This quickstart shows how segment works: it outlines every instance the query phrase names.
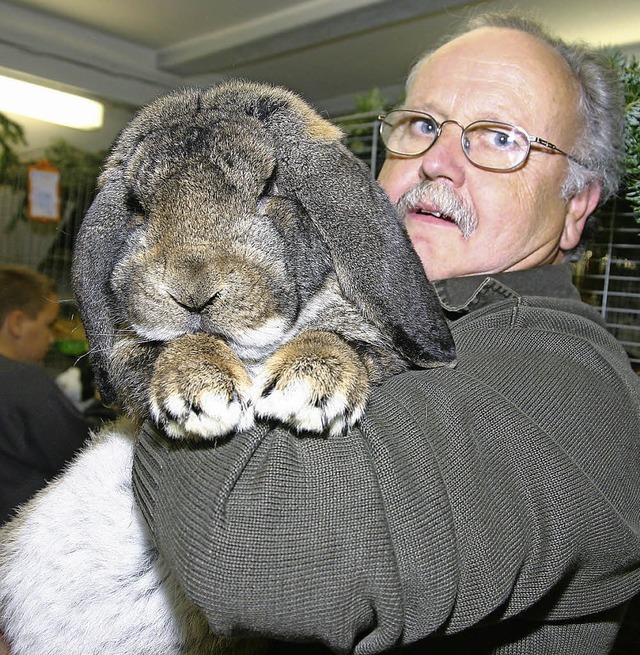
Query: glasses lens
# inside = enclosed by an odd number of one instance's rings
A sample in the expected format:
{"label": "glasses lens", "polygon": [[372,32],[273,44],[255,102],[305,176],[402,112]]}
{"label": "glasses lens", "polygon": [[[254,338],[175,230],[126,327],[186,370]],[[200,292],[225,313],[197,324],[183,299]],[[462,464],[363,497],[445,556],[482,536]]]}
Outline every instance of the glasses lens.
{"label": "glasses lens", "polygon": [[434,143],[438,133],[438,123],[432,116],[419,112],[400,110],[394,110],[388,113],[381,124],[381,136],[388,150],[398,154],[411,156],[423,153]]}
{"label": "glasses lens", "polygon": [[530,144],[527,134],[519,128],[505,123],[478,121],[468,126],[464,131],[462,138],[463,149],[470,160],[476,165],[484,168],[496,170],[509,170],[515,168],[524,162],[529,152]]}

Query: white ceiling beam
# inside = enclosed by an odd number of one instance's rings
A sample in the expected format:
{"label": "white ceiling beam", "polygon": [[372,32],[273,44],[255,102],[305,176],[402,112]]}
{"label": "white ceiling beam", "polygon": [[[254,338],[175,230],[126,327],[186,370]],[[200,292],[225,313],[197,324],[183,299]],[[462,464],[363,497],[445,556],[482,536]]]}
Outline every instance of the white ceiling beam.
{"label": "white ceiling beam", "polygon": [[172,45],[157,52],[157,68],[174,74],[191,75],[200,75],[215,71],[220,71],[307,48],[351,35],[386,26],[390,24],[468,4],[467,0],[354,0],[332,0],[303,3],[256,20],[246,22],[229,29],[216,31]]}

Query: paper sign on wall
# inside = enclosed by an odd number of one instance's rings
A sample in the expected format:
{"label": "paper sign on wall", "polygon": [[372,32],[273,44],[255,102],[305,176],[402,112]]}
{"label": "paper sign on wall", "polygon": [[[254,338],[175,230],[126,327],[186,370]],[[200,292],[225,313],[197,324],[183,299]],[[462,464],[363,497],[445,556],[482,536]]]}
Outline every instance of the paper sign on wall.
{"label": "paper sign on wall", "polygon": [[56,222],[60,220],[60,171],[45,161],[40,161],[28,168],[28,219],[47,222]]}

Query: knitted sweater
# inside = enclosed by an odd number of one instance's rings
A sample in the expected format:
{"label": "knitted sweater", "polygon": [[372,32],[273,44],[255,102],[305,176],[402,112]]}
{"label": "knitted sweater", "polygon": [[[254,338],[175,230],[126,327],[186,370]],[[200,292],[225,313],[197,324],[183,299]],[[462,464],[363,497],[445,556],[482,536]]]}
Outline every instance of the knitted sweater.
{"label": "knitted sweater", "polygon": [[[604,328],[595,311],[580,302],[566,266],[552,266],[524,272],[451,280],[436,284],[443,306],[448,313],[458,352],[457,367],[414,371],[392,378],[374,392],[361,425],[340,438],[304,438],[279,427],[264,425],[220,443],[189,444],[169,440],[147,427],[136,451],[133,480],[136,495],[159,549],[188,594],[203,610],[216,634],[259,634],[289,642],[316,642],[337,652],[380,653],[408,643],[419,653],[610,653],[626,602],[640,590],[640,384],[619,344]],[[291,646],[289,652],[310,652],[308,646]]]}

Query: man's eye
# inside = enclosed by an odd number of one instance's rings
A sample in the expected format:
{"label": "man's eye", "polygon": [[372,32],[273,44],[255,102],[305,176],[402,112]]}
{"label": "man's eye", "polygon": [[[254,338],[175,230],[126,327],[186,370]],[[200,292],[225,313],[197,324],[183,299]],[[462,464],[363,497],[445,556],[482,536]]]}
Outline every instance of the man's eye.
{"label": "man's eye", "polygon": [[436,131],[436,125],[434,121],[426,119],[415,119],[413,122],[413,131],[419,134],[429,136],[433,135]]}
{"label": "man's eye", "polygon": [[509,135],[502,132],[493,132],[493,143],[501,148],[504,148],[508,146],[513,144],[513,139]]}
{"label": "man's eye", "polygon": [[516,142],[512,135],[504,132],[496,131],[491,131],[489,134],[490,139],[490,143],[495,147],[502,149],[511,148],[515,146]]}

